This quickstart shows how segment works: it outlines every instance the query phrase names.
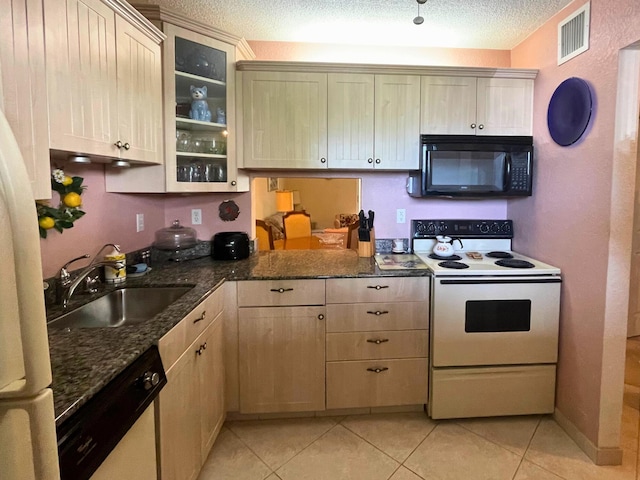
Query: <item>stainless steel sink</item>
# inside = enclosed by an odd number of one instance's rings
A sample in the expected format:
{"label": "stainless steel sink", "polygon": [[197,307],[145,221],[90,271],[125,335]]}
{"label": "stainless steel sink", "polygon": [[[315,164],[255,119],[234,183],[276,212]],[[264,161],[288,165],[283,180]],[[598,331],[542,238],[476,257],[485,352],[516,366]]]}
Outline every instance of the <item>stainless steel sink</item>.
{"label": "stainless steel sink", "polygon": [[183,287],[136,287],[117,289],[70,312],[65,314],[50,322],[49,326],[53,328],[84,328],[117,327],[140,323],[152,318],[191,289],[191,285]]}

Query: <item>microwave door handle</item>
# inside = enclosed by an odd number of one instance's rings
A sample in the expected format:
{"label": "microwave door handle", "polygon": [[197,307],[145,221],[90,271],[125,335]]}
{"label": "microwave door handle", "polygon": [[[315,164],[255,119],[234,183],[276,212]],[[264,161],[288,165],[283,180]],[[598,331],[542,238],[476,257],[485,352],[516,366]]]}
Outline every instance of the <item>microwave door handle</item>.
{"label": "microwave door handle", "polygon": [[506,153],[505,158],[505,169],[504,167],[505,173],[503,183],[503,191],[507,192],[511,183],[512,160],[510,153]]}

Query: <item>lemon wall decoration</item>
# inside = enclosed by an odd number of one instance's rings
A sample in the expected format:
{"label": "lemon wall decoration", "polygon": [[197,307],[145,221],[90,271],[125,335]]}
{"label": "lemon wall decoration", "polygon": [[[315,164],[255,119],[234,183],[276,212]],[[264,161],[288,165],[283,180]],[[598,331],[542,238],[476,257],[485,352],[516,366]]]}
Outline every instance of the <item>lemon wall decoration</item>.
{"label": "lemon wall decoration", "polygon": [[60,201],[58,207],[52,207],[48,201],[36,201],[40,236],[46,239],[48,230],[54,229],[61,233],[66,229],[74,227],[74,222],[86,213],[79,208],[82,206],[81,194],[86,187],[82,186],[83,178],[76,176],[72,177],[65,175],[64,171],[60,169],[56,169],[52,171],[51,182],[52,189],[58,193],[60,197]]}

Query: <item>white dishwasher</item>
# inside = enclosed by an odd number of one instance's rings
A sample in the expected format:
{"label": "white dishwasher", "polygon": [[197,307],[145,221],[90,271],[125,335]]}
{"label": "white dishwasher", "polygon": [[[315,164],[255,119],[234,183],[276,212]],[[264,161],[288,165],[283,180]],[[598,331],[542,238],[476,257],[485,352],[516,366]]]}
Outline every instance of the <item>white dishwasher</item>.
{"label": "white dishwasher", "polygon": [[62,480],[110,480],[120,478],[129,478],[139,480],[157,480],[157,472],[155,422],[153,401],[166,383],[166,378],[157,347],[153,346],[141,355],[138,359],[101,390],[58,428],[58,447]]}

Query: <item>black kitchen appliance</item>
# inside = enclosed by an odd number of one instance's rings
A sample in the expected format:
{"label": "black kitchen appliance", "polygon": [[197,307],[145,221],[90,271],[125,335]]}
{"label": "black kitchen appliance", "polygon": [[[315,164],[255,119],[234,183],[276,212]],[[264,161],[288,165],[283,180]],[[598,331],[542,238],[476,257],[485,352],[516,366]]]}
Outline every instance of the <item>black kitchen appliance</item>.
{"label": "black kitchen appliance", "polygon": [[408,180],[407,189],[409,195],[416,197],[461,197],[472,198],[530,196],[532,192],[533,143],[531,136],[484,136],[462,135],[421,135],[421,146],[420,170],[411,172]]}
{"label": "black kitchen appliance", "polygon": [[212,241],[212,257],[216,260],[239,260],[247,258],[250,254],[250,242],[248,234],[245,232],[220,232],[215,234]]}

